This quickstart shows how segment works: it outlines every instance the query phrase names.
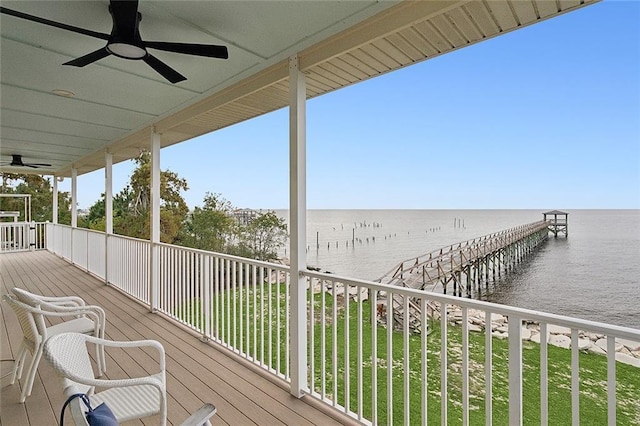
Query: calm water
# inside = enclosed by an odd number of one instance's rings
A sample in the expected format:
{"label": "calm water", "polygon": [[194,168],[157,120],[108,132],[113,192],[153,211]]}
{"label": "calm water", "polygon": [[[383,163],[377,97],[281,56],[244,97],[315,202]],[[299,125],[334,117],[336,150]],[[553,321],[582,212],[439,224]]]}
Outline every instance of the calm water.
{"label": "calm water", "polygon": [[[489,301],[548,312],[627,326],[640,329],[640,210],[569,210],[569,238],[551,238],[511,274],[483,292],[481,298]],[[373,280],[390,270],[401,261],[462,241],[542,219],[542,210],[309,210],[307,220],[307,263],[338,275]],[[280,215],[286,218],[287,211],[278,211]],[[353,236],[356,240],[355,247],[351,242]]]}

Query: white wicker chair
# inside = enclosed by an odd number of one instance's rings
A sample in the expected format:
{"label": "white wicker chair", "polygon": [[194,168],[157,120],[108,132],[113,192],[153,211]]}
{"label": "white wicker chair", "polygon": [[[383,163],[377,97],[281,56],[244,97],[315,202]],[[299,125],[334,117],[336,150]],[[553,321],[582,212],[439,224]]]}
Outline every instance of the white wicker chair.
{"label": "white wicker chair", "polygon": [[[160,424],[164,426],[166,422],[166,381],[164,348],[159,342],[152,340],[122,342],[100,339],[77,333],[64,333],[52,337],[45,343],[44,356],[63,379],[64,392],[67,397],[79,393],[87,394],[93,408],[105,401],[119,422],[142,418],[158,414],[160,415]],[[158,373],[143,377],[123,379],[103,380],[94,377],[86,346],[88,342],[101,345],[105,347],[130,348],[151,347],[157,350]],[[192,426],[209,425],[209,418],[215,414],[216,408],[210,404],[206,404],[184,422],[183,426]],[[70,404],[72,416],[76,425],[87,425],[84,406],[79,398],[75,398]],[[96,388],[105,389],[96,393]]]}
{"label": "white wicker chair", "polygon": [[[31,393],[38,365],[42,355],[44,343],[48,337],[61,333],[71,331],[104,337],[105,317],[104,311],[99,306],[89,306],[82,304],[74,297],[64,297],[57,300],[48,297],[43,300],[32,299],[29,295],[33,294],[17,289],[13,289],[14,294],[7,294],[2,297],[12,308],[16,314],[23,333],[23,339],[17,354],[16,359],[12,373],[11,384],[22,377],[27,352],[31,352],[32,358],[28,368],[26,381],[24,382],[20,398],[22,404]],[[73,319],[51,326],[47,327],[45,321],[46,317],[74,317]],[[104,351],[97,347],[97,361],[99,365],[100,375],[104,370]],[[16,294],[20,294],[20,299]]]}
{"label": "white wicker chair", "polygon": [[[65,332],[77,332],[92,335],[100,338],[104,338],[106,323],[106,317],[103,309],[96,305],[87,305],[83,299],[77,296],[48,296],[38,295],[17,287],[13,287],[11,292],[22,302],[34,307],[39,307],[48,313],[53,313],[57,314],[48,316],[61,316],[65,317],[74,316],[76,320],[73,320],[47,328],[48,334],[45,339],[55,331],[55,334]],[[106,370],[106,362],[103,349],[99,346],[96,346],[96,360],[98,364],[98,375],[101,376]]]}

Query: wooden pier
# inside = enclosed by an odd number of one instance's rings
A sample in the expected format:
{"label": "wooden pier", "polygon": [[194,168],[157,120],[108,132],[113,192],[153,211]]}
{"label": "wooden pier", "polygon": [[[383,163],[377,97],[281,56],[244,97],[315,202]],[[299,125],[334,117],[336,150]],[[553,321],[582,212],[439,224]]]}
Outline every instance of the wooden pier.
{"label": "wooden pier", "polygon": [[[422,290],[437,291],[441,289],[446,294],[450,285],[454,295],[471,297],[473,286],[477,288],[483,283],[487,286],[490,281],[495,281],[510,271],[544,241],[548,238],[551,221],[541,221],[519,226],[459,243],[401,262],[389,272],[376,280],[378,282]],[[402,321],[403,301],[393,300],[394,322]],[[411,305],[411,323],[417,326],[420,316],[420,307]],[[435,311],[438,307],[430,307]]]}

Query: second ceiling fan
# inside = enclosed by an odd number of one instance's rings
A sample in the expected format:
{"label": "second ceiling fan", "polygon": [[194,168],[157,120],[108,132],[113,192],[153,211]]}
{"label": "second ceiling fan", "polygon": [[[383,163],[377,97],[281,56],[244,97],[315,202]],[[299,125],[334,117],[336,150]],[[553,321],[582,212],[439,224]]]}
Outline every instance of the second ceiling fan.
{"label": "second ceiling fan", "polygon": [[138,0],[110,0],[109,11],[112,17],[113,24],[111,34],[107,34],[54,21],[6,8],[0,6],[0,12],[9,15],[81,34],[100,39],[106,40],[107,44],[102,48],[70,61],[62,64],[79,67],[83,67],[111,55],[130,60],[142,60],[169,81],[175,83],[186,80],[184,76],[149,53],[147,49],[154,49],[184,54],[224,59],[228,59],[228,51],[226,46],[201,44],[148,41],[141,40],[139,26],[142,16],[138,11]]}

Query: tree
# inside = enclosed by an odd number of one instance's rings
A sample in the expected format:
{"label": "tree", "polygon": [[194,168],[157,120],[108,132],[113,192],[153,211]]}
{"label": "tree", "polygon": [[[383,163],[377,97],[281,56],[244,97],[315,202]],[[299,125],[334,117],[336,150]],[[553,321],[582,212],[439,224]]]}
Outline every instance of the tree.
{"label": "tree", "polygon": [[[132,237],[146,239],[150,239],[151,173],[150,153],[143,153],[134,161],[138,164],[131,176],[129,184],[114,197],[113,209],[114,223],[114,232]],[[160,173],[160,241],[168,243],[174,243],[180,233],[184,221],[188,212],[188,207],[181,194],[189,188],[186,181],[175,173],[167,170]],[[104,193],[101,198],[90,209],[84,225],[91,228],[104,230],[105,214],[105,206]]]}
{"label": "tree", "polygon": [[219,194],[213,194],[207,192],[204,198],[204,203],[203,207],[196,207],[187,218],[181,233],[178,243],[184,246],[205,250],[219,252],[223,252],[228,249],[233,239],[236,232],[235,228],[236,224],[231,215],[233,208],[230,202],[226,200]]}
{"label": "tree", "polygon": [[[33,221],[39,222],[52,221],[53,209],[53,193],[50,179],[39,175],[8,173],[2,172],[0,175],[2,182],[2,188],[0,192],[4,194],[31,194],[31,217]],[[58,191],[58,222],[64,224],[71,224],[71,219],[70,207],[71,205],[71,198],[69,192]],[[11,211],[19,211],[22,213],[24,209],[23,200],[16,198],[0,198],[0,210]],[[21,217],[22,221],[27,218]]]}
{"label": "tree", "polygon": [[239,247],[241,252],[244,256],[266,261],[278,259],[277,250],[285,244],[288,235],[285,220],[279,217],[272,210],[265,213],[259,213],[257,217],[241,228],[239,235],[240,242]]}

